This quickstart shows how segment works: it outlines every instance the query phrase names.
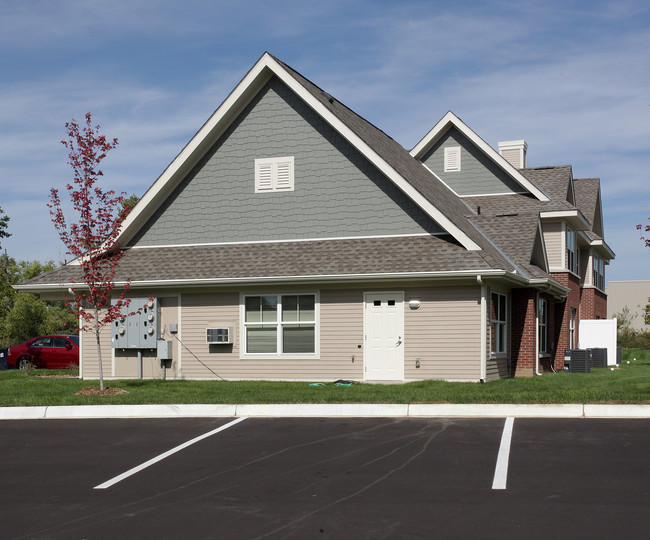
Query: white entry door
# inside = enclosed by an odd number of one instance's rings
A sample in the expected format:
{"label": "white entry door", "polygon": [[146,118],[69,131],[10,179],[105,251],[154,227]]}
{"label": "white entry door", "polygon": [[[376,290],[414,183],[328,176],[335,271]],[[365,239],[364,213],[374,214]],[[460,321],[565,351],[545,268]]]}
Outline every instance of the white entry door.
{"label": "white entry door", "polygon": [[365,332],[364,375],[366,380],[404,380],[404,309],[403,305],[404,297],[403,292],[383,292],[379,293],[364,293],[365,306],[364,327]]}

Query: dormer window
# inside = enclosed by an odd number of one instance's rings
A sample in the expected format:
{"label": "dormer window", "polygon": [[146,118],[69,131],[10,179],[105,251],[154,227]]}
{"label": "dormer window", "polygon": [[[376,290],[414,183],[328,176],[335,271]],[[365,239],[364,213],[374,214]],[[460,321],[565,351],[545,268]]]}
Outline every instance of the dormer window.
{"label": "dormer window", "polygon": [[444,147],[444,172],[455,172],[461,170],[461,146],[455,147]]}
{"label": "dormer window", "polygon": [[255,192],[294,191],[294,156],[282,157],[259,159],[255,159]]}

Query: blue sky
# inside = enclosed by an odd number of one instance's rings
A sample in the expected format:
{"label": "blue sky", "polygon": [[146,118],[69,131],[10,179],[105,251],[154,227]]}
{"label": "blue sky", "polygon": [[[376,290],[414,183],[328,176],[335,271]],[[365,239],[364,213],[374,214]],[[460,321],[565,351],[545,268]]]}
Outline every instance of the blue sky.
{"label": "blue sky", "polygon": [[325,2],[293,1],[121,0],[0,0],[0,205],[10,217],[9,231],[13,235],[1,244],[15,259],[60,261],[68,257],[51,223],[47,205],[50,187],[62,188],[71,178],[65,149],[60,143],[66,122],[90,111],[106,135],[119,138],[119,145],[104,162],[105,186],[141,196],[263,53],[268,50],[394,138],[409,149],[450,109],[495,149],[500,140],[527,139],[529,166],[572,164],[575,178],[601,177],[607,242],[618,256],[606,272],[608,280],[649,279],[650,251],[644,248],[634,227],[650,217],[650,6],[646,0],[514,2],[506,1],[473,2],[336,0]]}

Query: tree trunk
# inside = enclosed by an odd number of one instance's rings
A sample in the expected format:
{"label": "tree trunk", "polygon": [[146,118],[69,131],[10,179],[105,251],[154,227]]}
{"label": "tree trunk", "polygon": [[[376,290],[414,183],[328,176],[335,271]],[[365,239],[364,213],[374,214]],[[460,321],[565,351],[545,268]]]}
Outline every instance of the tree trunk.
{"label": "tree trunk", "polygon": [[103,364],[102,361],[101,349],[100,334],[99,316],[97,307],[95,307],[95,330],[97,350],[98,355],[99,369],[100,391],[104,392]]}

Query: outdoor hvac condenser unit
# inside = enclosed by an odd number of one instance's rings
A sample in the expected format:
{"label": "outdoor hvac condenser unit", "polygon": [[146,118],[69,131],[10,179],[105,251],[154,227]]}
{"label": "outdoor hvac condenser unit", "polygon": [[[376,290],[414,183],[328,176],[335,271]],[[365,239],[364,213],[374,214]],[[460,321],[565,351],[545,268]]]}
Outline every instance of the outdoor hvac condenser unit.
{"label": "outdoor hvac condenser unit", "polygon": [[585,349],[573,349],[565,351],[565,371],[572,373],[590,373],[591,369],[591,352]]}
{"label": "outdoor hvac condenser unit", "polygon": [[607,350],[606,348],[593,348],[588,350],[591,351],[592,365],[593,368],[607,368],[608,363]]}
{"label": "outdoor hvac condenser unit", "polygon": [[223,327],[219,328],[206,328],[206,342],[209,344],[232,344],[232,340],[233,336],[232,327]]}

